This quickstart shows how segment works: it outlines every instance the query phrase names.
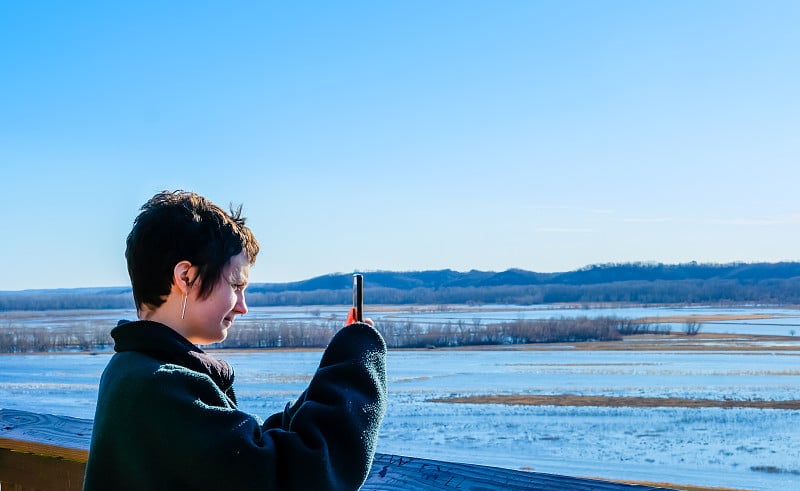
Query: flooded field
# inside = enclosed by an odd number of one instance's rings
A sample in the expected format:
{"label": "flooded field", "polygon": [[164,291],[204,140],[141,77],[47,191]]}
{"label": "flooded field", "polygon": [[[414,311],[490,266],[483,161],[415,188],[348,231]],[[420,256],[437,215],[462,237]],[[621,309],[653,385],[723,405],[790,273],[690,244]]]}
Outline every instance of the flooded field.
{"label": "flooded field", "polygon": [[[390,401],[379,442],[379,452],[580,476],[703,485],[768,491],[800,488],[800,410],[753,407],[711,407],[673,401],[743,401],[760,401],[764,403],[797,400],[800,383],[800,338],[760,336],[762,318],[740,322],[746,311],[715,324],[721,332],[692,337],[672,335],[626,339],[620,342],[522,346],[475,349],[391,350],[388,361]],[[0,355],[0,407],[88,418],[93,416],[98,380],[111,353]],[[320,351],[216,352],[234,366],[241,409],[263,417],[279,411],[303,390],[319,361]],[[386,312],[372,316],[378,320],[386,316],[417,316],[435,321],[477,315],[465,309],[435,312]],[[293,310],[263,312],[263,316],[320,318],[340,312]],[[797,310],[779,310],[769,320],[788,329],[797,319]],[[575,401],[594,396],[593,404],[547,404],[546,396]],[[485,320],[523,314],[479,311]],[[646,314],[665,317],[679,314],[647,309]],[[556,315],[588,314],[584,309],[559,311]],[[631,398],[621,408],[610,402],[621,397]],[[528,405],[519,401],[543,398],[544,404]],[[105,312],[103,322],[113,322],[119,316]],[[507,400],[491,400],[489,396],[502,396]],[[661,397],[663,406],[651,402]],[[702,315],[724,314],[715,310]],[[540,315],[531,309],[524,315]]]}

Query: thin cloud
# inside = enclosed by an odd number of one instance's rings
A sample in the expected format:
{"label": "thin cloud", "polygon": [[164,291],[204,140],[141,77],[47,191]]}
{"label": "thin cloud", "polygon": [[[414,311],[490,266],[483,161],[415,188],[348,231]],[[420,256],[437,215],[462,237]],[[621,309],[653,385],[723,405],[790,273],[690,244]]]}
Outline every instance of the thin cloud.
{"label": "thin cloud", "polygon": [[750,226],[764,226],[787,225],[793,225],[800,224],[800,214],[794,214],[775,217],[762,217],[756,218],[748,217],[744,217],[725,219],[712,219],[707,221],[708,224],[719,225]]}
{"label": "thin cloud", "polygon": [[570,211],[582,213],[601,214],[613,214],[615,210],[606,208],[597,208],[585,207],[570,205],[528,205],[524,208],[532,210],[547,210],[552,211],[556,210],[565,211]]}
{"label": "thin cloud", "polygon": [[537,232],[548,233],[589,233],[593,230],[589,228],[578,228],[556,227],[545,227],[541,228],[536,228]]}
{"label": "thin cloud", "polygon": [[628,223],[661,223],[673,221],[673,217],[629,217],[624,219],[621,221]]}

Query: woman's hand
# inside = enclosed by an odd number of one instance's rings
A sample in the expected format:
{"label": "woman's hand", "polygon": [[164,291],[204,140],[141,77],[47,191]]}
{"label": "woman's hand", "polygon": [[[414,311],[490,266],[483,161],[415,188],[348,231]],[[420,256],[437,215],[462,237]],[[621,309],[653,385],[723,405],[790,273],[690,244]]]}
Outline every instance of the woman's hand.
{"label": "woman's hand", "polygon": [[[345,326],[352,324],[357,322],[356,318],[357,314],[355,307],[352,307],[349,311],[345,322]],[[364,318],[363,322],[370,325],[374,327],[374,322],[368,318]]]}

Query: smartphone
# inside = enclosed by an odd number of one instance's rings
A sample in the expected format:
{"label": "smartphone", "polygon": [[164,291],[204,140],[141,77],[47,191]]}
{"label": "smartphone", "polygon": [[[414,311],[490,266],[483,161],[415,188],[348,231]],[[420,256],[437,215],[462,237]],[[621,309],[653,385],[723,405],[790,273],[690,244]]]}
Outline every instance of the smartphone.
{"label": "smartphone", "polygon": [[363,322],[363,275],[359,274],[353,274],[353,306],[356,310],[356,322]]}

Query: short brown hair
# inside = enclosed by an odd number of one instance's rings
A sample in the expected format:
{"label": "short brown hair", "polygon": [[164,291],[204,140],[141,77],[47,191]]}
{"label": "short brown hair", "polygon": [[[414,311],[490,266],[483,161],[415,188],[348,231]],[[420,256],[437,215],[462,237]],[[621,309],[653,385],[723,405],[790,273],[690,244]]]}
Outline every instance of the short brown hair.
{"label": "short brown hair", "polygon": [[229,214],[206,198],[195,193],[178,190],[159,192],[143,205],[127,238],[125,255],[136,307],[140,309],[144,304],[157,307],[163,304],[171,289],[174,267],[178,262],[186,260],[198,267],[199,293],[201,299],[210,295],[229,260],[243,251],[252,265],[259,251],[259,245],[252,232],[245,224],[245,218],[241,216],[241,206],[235,209],[231,206]]}

